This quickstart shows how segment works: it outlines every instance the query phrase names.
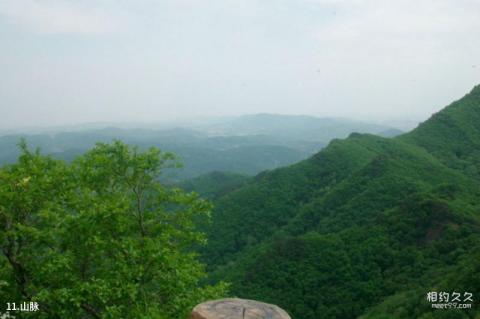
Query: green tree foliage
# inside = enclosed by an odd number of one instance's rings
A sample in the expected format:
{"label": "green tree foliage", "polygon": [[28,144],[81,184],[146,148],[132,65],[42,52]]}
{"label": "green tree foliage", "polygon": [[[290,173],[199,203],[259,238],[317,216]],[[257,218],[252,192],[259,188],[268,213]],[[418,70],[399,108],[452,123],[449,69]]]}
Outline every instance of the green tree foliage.
{"label": "green tree foliage", "polygon": [[249,177],[245,175],[229,172],[213,171],[213,172],[206,174],[197,177],[183,182],[178,185],[186,191],[194,191],[204,198],[213,199],[220,197],[248,183]]}
{"label": "green tree foliage", "polygon": [[200,286],[199,282],[205,277],[204,268],[190,248],[206,241],[204,236],[196,230],[193,220],[199,215],[208,217],[211,205],[194,194],[164,187],[158,180],[163,169],[174,162],[174,155],[153,148],[143,153],[118,141],[111,144],[100,144],[70,164],[28,150],[25,143],[21,143],[22,153],[17,163],[0,169],[0,243],[2,250],[0,261],[0,301],[38,301],[41,311],[40,318],[185,318],[187,311],[195,304],[206,299],[222,296],[225,292],[225,285]]}

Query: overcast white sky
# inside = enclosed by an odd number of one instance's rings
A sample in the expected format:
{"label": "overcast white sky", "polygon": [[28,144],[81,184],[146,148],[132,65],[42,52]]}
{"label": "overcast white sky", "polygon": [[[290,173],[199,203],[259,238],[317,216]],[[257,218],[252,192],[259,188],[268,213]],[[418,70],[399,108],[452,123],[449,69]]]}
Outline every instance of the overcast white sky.
{"label": "overcast white sky", "polygon": [[422,119],[463,95],[480,81],[480,0],[468,0],[213,0],[0,0],[0,129],[28,126],[64,125],[86,122],[108,121],[130,122],[154,122],[186,117],[235,115],[260,112],[348,117],[366,119]]}

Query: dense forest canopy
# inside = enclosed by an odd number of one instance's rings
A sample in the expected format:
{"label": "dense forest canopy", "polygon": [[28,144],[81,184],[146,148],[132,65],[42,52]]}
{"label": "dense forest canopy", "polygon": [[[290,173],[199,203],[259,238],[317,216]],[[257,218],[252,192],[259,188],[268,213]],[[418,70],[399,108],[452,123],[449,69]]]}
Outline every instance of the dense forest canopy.
{"label": "dense forest canopy", "polygon": [[389,139],[367,134],[353,134],[344,140],[334,140],[324,149],[310,158],[295,165],[263,173],[250,180],[243,186],[215,200],[212,224],[206,228],[210,243],[202,249],[203,257],[214,277],[231,282],[231,293],[243,297],[254,298],[277,304],[291,312],[294,318],[307,319],[332,318],[478,318],[478,296],[472,309],[433,310],[425,297],[428,292],[468,292],[480,296],[480,85],[462,99],[452,104],[408,134]]}

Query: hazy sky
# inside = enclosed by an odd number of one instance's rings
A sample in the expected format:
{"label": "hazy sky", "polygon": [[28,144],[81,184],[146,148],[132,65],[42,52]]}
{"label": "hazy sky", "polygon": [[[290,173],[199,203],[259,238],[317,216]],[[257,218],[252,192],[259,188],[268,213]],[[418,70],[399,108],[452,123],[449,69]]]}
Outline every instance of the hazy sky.
{"label": "hazy sky", "polygon": [[236,0],[0,0],[0,129],[24,126],[58,125],[102,121],[142,121],[155,122],[184,117],[217,116],[264,112],[349,117],[366,119],[425,118],[480,83],[480,0],[470,0]]}

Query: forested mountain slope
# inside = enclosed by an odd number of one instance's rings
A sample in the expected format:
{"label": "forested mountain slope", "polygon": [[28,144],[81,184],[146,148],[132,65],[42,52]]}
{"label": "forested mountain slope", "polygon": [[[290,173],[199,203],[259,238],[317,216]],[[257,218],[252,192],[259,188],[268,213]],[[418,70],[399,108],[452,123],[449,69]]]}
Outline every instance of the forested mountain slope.
{"label": "forested mountain slope", "polygon": [[472,318],[479,313],[477,299],[471,310],[433,310],[425,298],[428,291],[462,291],[479,295],[480,253],[480,184],[478,178],[478,154],[480,142],[480,96],[478,86],[471,93],[438,113],[411,133],[391,139],[365,134],[353,134],[345,140],[334,140],[323,150],[309,159],[291,166],[260,174],[242,187],[216,200],[212,226],[208,229],[209,243],[203,255],[215,277],[232,281],[232,294],[278,304],[299,319],[338,318],[355,318],[362,315],[366,318]]}
{"label": "forested mountain slope", "polygon": [[199,176],[198,177],[181,182],[178,186],[184,190],[189,191],[195,191],[202,197],[210,199],[215,199],[224,195],[246,184],[250,177],[245,175],[228,172],[215,171],[210,173]]}
{"label": "forested mountain slope", "polygon": [[464,171],[468,175],[480,178],[480,113],[479,109],[480,91],[480,85],[477,85],[470,93],[460,100],[455,102],[440,112],[434,114],[430,120],[423,123],[414,131],[398,138],[403,140],[420,146],[426,149],[442,161],[447,166]]}

